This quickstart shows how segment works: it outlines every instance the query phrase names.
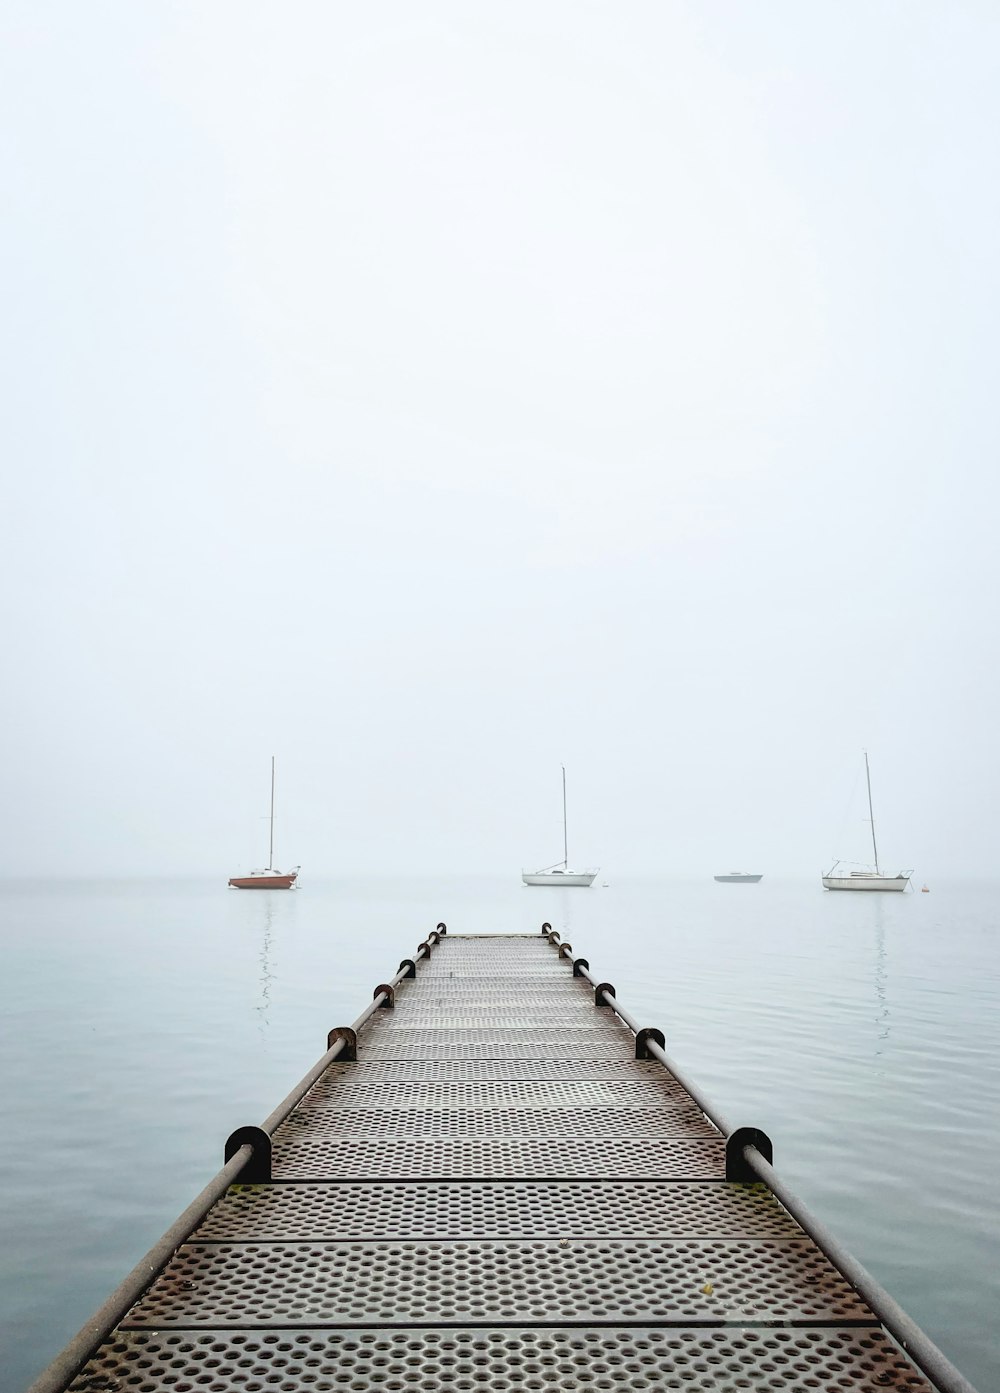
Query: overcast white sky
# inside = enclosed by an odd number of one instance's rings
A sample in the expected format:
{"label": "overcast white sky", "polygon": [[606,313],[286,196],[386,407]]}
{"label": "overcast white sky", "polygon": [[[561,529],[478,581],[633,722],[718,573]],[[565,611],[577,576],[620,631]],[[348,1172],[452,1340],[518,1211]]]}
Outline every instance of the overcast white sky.
{"label": "overcast white sky", "polygon": [[576,1],[252,4],[7,0],[0,17],[2,587],[4,780],[0,873],[236,873],[265,854],[269,761],[278,756],[277,860],[319,875],[490,870],[513,874],[561,855],[560,762],[569,767],[571,859],[617,874],[753,869],[814,875],[831,857],[864,858],[863,748],[871,753],[882,861],[918,874],[994,873],[998,799],[997,531],[1000,11],[994,3]]}

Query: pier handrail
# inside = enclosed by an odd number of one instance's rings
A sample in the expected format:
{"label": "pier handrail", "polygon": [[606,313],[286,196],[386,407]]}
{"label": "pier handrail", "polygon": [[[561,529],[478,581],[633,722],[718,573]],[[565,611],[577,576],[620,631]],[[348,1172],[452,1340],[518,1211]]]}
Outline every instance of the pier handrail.
{"label": "pier handrail", "polygon": [[754,1146],[747,1146],[742,1150],[745,1163],[771,1191],[782,1206],[811,1238],[875,1313],[885,1328],[942,1393],[977,1393],[974,1387],[871,1274],[809,1209],[803,1200],[778,1176],[773,1167]]}
{"label": "pier handrail", "polygon": [[81,1370],[94,1351],[147,1289],[175,1252],[202,1221],[212,1207],[238,1177],[252,1156],[253,1148],[247,1143],[238,1149],[231,1158],[114,1290],[66,1346],[29,1387],[26,1393],[61,1393]]}
{"label": "pier handrail", "polygon": [[[331,1063],[335,1062],[345,1048],[345,1043],[342,1039],[336,1041],[261,1124],[261,1130],[271,1135],[319,1079]],[[371,1003],[351,1025],[350,1029],[357,1033],[386,1000],[386,992],[377,992]],[[394,990],[408,975],[406,968],[402,967],[388,985]],[[415,956],[415,963],[430,955],[430,948],[422,944]]]}
{"label": "pier handrail", "polygon": [[[150,1250],[145,1254],[54,1360],[45,1368],[28,1388],[26,1393],[63,1393],[98,1347],[149,1287],[176,1251],[191,1235],[232,1183],[236,1183],[253,1156],[254,1147],[246,1142],[237,1149],[205,1187]],[[344,1050],[345,1042],[340,1038],[317,1062],[291,1092],[265,1120],[260,1130],[271,1135],[328,1067]],[[389,993],[377,991],[372,1002],[349,1028],[356,1033],[385,1002]],[[428,958],[447,927],[440,923],[416,952],[413,962]],[[393,990],[410,973],[404,964],[387,985]]]}
{"label": "pier handrail", "polygon": [[[724,1136],[729,1137],[733,1129],[719,1110],[709,1101],[698,1087],[665,1052],[655,1040],[647,1038],[644,1043],[646,1052],[660,1062],[692,1098],[708,1121]],[[600,999],[638,1036],[641,1028],[631,1015],[622,1007],[613,993],[606,987],[599,992]],[[597,989],[600,985],[587,968],[579,968],[579,975],[586,977]]]}
{"label": "pier handrail", "polygon": [[[404,960],[394,979],[375,988],[372,1002],[351,1026],[332,1030],[328,1049],[259,1128],[240,1129],[227,1141],[227,1162],[37,1379],[26,1393],[64,1393],[74,1378],[158,1276],[180,1246],[188,1240],[231,1184],[270,1176],[270,1137],[337,1058],[354,1059],[357,1033],[379,1010],[393,1008],[396,989],[405,978],[416,976],[416,964],[429,957],[447,928],[441,923],[411,959]],[[609,1008],[636,1036],[636,1055],[655,1059],[667,1069],[726,1142],[728,1180],[740,1183],[761,1183],[824,1254],[868,1306],[888,1334],[941,1393],[976,1393],[975,1389],[910,1317],[773,1170],[768,1137],[752,1127],[734,1129],[666,1054],[662,1031],[641,1027],[619,1002],[613,985],[596,980],[584,959],[572,959],[572,951],[546,923],[549,943],[570,960],[574,976],[584,977],[593,987],[596,1007]]]}
{"label": "pier handrail", "polygon": [[[802,1199],[779,1177],[772,1164],[753,1144],[739,1148],[745,1167],[759,1179],[864,1300],[888,1332],[941,1393],[978,1393],[974,1387],[902,1308],[879,1282],[810,1210]],[[560,934],[544,922],[541,932],[569,963],[575,975],[583,977],[595,987],[595,1003],[608,1005],[639,1039],[641,1027],[619,1003],[610,984],[602,983],[590,972],[587,960],[572,957],[571,945],[560,943]],[[725,1137],[732,1138],[735,1130],[666,1054],[664,1048],[647,1036],[643,1044],[647,1053],[659,1060],[691,1097],[708,1121]]]}

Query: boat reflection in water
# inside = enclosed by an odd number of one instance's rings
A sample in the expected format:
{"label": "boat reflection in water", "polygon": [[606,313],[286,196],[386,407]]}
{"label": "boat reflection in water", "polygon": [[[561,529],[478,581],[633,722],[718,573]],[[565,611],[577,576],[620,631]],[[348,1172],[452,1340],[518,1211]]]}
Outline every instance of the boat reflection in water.
{"label": "boat reflection in water", "polygon": [[260,1032],[263,1036],[269,1024],[269,1011],[271,999],[271,989],[274,978],[272,967],[273,920],[275,911],[275,901],[268,897],[259,903],[263,911],[263,927],[260,958],[260,995],[256,1010]]}

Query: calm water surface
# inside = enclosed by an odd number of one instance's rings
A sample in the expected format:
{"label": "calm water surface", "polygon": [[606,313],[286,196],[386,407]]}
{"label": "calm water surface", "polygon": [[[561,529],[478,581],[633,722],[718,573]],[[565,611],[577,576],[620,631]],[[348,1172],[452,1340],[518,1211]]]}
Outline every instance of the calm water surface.
{"label": "calm water surface", "polygon": [[1000,953],[997,946],[1000,885],[935,883],[931,895],[848,895],[766,877],[758,886],[635,880],[582,890],[521,887],[515,879],[304,882],[295,893],[234,892],[213,881],[1,884],[3,1040],[0,1151],[0,1269],[4,1389],[22,1390],[219,1168],[228,1132],[264,1117],[323,1051],[328,1028],[350,1021],[440,918],[455,932],[535,931],[548,918],[641,1019],[666,1031],[668,1049],[734,1122],[762,1126],[774,1139],[776,1167],[982,1391],[1000,1388],[1000,1217],[996,1184],[1000,1137]]}

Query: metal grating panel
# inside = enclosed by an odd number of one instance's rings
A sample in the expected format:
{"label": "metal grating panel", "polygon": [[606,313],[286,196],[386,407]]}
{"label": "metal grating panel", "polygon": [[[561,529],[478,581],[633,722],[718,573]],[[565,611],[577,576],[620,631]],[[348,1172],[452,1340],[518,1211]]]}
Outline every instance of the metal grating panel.
{"label": "metal grating panel", "polygon": [[595,1009],[594,991],[588,984],[568,975],[555,976],[547,982],[536,979],[511,979],[506,977],[478,979],[463,977],[443,979],[406,980],[398,985],[397,1004],[425,1005],[465,998],[497,1005],[505,1003],[515,1004],[530,999],[540,1003],[555,1003],[567,1007],[578,1006],[586,1011]]}
{"label": "metal grating panel", "polygon": [[554,1071],[549,1081],[535,1080],[418,1081],[411,1079],[374,1078],[369,1081],[355,1077],[368,1069],[362,1065],[360,1072],[355,1065],[355,1076],[323,1076],[302,1102],[302,1107],[422,1109],[512,1106],[538,1108],[596,1107],[609,1108],[628,1106],[667,1107],[689,1102],[688,1095],[665,1069],[658,1078],[568,1079]]}
{"label": "metal grating panel", "polygon": [[518,992],[522,991],[544,991],[548,987],[570,990],[589,990],[592,999],[593,989],[585,979],[573,977],[570,968],[565,963],[548,971],[534,970],[510,971],[505,967],[496,971],[453,970],[436,972],[429,969],[418,970],[417,979],[405,979],[401,985],[408,991],[419,989],[437,990],[439,986],[445,989],[453,987],[477,990]]}
{"label": "metal grating panel", "polygon": [[572,973],[572,965],[563,957],[559,962],[550,957],[534,960],[519,958],[512,963],[503,957],[448,961],[431,968],[419,963],[415,978],[404,979],[411,988],[418,982],[457,982],[472,981],[486,985],[508,982],[515,988],[523,983],[572,982],[586,986],[586,978],[576,978]]}
{"label": "metal grating panel", "polygon": [[276,1393],[399,1392],[410,1389],[428,1393],[552,1393],[588,1389],[598,1393],[662,1393],[669,1388],[695,1393],[876,1393],[932,1393],[931,1385],[909,1365],[880,1331],[868,1329],[721,1330],[687,1329],[507,1329],[499,1330],[328,1331],[278,1330],[267,1332],[118,1332],[71,1385],[72,1393],[195,1393],[246,1393],[250,1390],[272,1390]]}
{"label": "metal grating panel", "polygon": [[484,982],[508,982],[515,983],[536,981],[566,982],[586,985],[586,979],[574,978],[571,964],[568,960],[516,958],[513,962],[499,955],[495,958],[437,960],[434,965],[418,964],[416,979],[407,979],[410,985],[422,981],[466,980],[470,978]]}
{"label": "metal grating panel", "polygon": [[802,1233],[764,1186],[731,1185],[724,1182],[654,1182],[629,1180],[573,1182],[503,1181],[305,1183],[231,1187],[196,1232],[195,1240],[240,1242],[460,1238],[794,1238]]}
{"label": "metal grating panel", "polygon": [[422,962],[417,965],[417,978],[459,976],[466,973],[475,973],[486,977],[519,979],[528,976],[548,976],[554,980],[561,978],[572,980],[572,963],[564,957],[560,959],[553,955],[518,953],[511,958],[501,952],[488,955],[457,955],[437,956],[429,963]]}
{"label": "metal grating panel", "polygon": [[526,950],[542,948],[549,951],[553,951],[547,939],[547,932],[543,934],[539,925],[539,932],[500,932],[488,934],[450,933],[442,940],[440,947],[449,951],[495,950],[498,946],[515,950]]}
{"label": "metal grating panel", "polygon": [[465,973],[474,973],[498,979],[508,978],[514,980],[522,977],[548,975],[553,980],[572,979],[572,964],[566,959],[556,959],[554,955],[549,957],[540,954],[536,956],[518,955],[512,960],[501,954],[490,955],[438,958],[431,965],[419,964],[417,968],[417,981],[422,977],[455,975],[460,976]]}
{"label": "metal grating panel", "polygon": [[358,1393],[370,1389],[495,1393],[631,1389],[720,1393],[891,1388],[930,1391],[876,1327],[871,1312],[764,1188],[725,1184],[723,1142],[669,1073],[653,1062],[633,1061],[634,1037],[611,1012],[594,1007],[592,987],[538,935],[451,936],[397,990],[395,1011],[379,1011],[361,1033],[359,1063],[333,1065],[274,1137],[274,1184],[231,1188],[73,1387],[81,1393],[268,1393]]}
{"label": "metal grating panel", "polygon": [[510,978],[506,974],[477,977],[453,974],[436,976],[425,973],[414,979],[404,979],[399,988],[410,997],[444,997],[463,992],[488,996],[501,996],[518,997],[523,995],[554,996],[576,999],[594,1005],[594,989],[585,979],[572,977],[569,971],[559,973],[554,971],[550,974],[519,975]]}
{"label": "metal grating panel", "polygon": [[433,1031],[421,1033],[418,1039],[406,1038],[414,1032],[387,1033],[369,1041],[363,1034],[358,1043],[359,1058],[366,1060],[408,1059],[427,1060],[549,1060],[556,1067],[566,1069],[572,1066],[577,1056],[590,1060],[597,1058],[624,1062],[630,1060],[634,1051],[634,1039],[629,1032],[600,1036],[592,1033],[571,1042],[534,1038],[512,1042],[470,1031],[471,1039],[439,1043]]}
{"label": "metal grating panel", "polygon": [[452,1241],[363,1244],[188,1244],[179,1251],[122,1324],[133,1328],[212,1323],[231,1327],[297,1324],[348,1326],[372,1322],[382,1325],[539,1321],[719,1323],[845,1323],[874,1319],[852,1288],[810,1241],[636,1240],[602,1241],[562,1239],[535,1241]]}
{"label": "metal grating panel", "polygon": [[621,1028],[614,1015],[597,1015],[596,1009],[583,1010],[576,1005],[561,1010],[557,1007],[528,1002],[512,1002],[506,1006],[479,1006],[469,1001],[454,1006],[440,1006],[428,1011],[421,1006],[398,1006],[393,1012],[393,1023],[399,1029],[464,1029],[468,1031],[499,1025],[505,1029],[522,1029],[548,1025],[563,1029],[593,1029],[602,1027]]}
{"label": "metal grating panel", "polygon": [[274,1137],[273,1172],[276,1179],[305,1179],[566,1178],[720,1179],[725,1173],[724,1144],[721,1139],[676,1138],[667,1147],[659,1140],[596,1138],[462,1138],[440,1137],[319,1139],[299,1137],[282,1129]]}
{"label": "metal grating panel", "polygon": [[543,1030],[620,1029],[614,1021],[603,1021],[600,1016],[589,1017],[577,1011],[569,1012],[525,1008],[519,1011],[509,1010],[505,1012],[480,1011],[475,1008],[464,1007],[451,1010],[442,1007],[436,1012],[395,1012],[393,1022],[384,1024],[382,1029],[409,1030],[434,1029],[439,1030],[467,1030],[495,1034],[518,1030],[534,1031]]}
{"label": "metal grating panel", "polygon": [[[532,1081],[547,1082],[566,1079],[568,1062],[563,1058],[527,1057],[506,1059],[470,1058],[426,1058],[370,1059],[366,1055],[357,1062],[330,1065],[317,1088],[334,1079],[354,1082],[361,1086],[368,1082],[437,1081],[454,1083],[466,1081]],[[574,1081],[611,1080],[621,1083],[636,1080],[665,1080],[669,1087],[672,1076],[656,1061],[637,1061],[623,1055],[619,1059],[597,1058],[569,1060]]]}
{"label": "metal grating panel", "polygon": [[555,986],[592,993],[593,989],[586,977],[573,977],[572,964],[567,960],[531,963],[517,961],[504,963],[496,969],[479,963],[457,963],[450,960],[436,959],[430,964],[418,964],[416,978],[405,979],[406,990],[414,990],[423,985],[436,988],[467,983],[488,989],[509,985],[519,990],[539,990],[547,986]]}
{"label": "metal grating panel", "polygon": [[447,962],[435,967],[418,965],[416,978],[405,979],[407,987],[411,989],[419,983],[431,984],[446,983],[470,983],[476,986],[494,986],[508,985],[513,988],[538,989],[545,983],[587,988],[587,978],[574,977],[571,964],[565,959],[559,962],[527,961],[510,963],[502,960],[494,962]]}
{"label": "metal grating panel", "polygon": [[418,972],[416,979],[404,979],[405,988],[411,994],[428,992],[445,993],[456,989],[496,993],[505,991],[510,994],[525,992],[541,993],[554,990],[566,995],[578,995],[583,999],[593,1000],[593,988],[585,978],[573,976],[571,967],[564,962],[560,966],[553,965],[547,970],[539,965],[512,972],[505,967],[495,971],[466,972],[449,965],[447,971],[434,972],[429,969]]}
{"label": "metal grating panel", "polygon": [[500,962],[517,962],[529,959],[555,963],[560,961],[557,950],[539,937],[517,941],[505,937],[479,944],[470,941],[460,944],[454,939],[447,945],[438,945],[433,954],[430,965],[466,960],[494,959]]}
{"label": "metal grating panel", "polygon": [[529,949],[522,949],[512,954],[495,948],[490,951],[435,953],[430,962],[423,961],[417,964],[417,973],[441,973],[471,971],[504,974],[561,972],[572,974],[572,962],[564,956],[560,957],[551,950],[541,950],[533,946]]}
{"label": "metal grating panel", "polygon": [[422,1009],[433,1009],[440,1005],[451,1007],[463,1003],[498,1008],[506,1004],[514,1009],[523,1004],[565,1008],[576,1008],[588,1012],[596,1010],[593,989],[581,990],[579,983],[556,981],[548,985],[538,984],[527,989],[508,981],[480,986],[473,981],[464,978],[450,980],[443,985],[426,983],[422,986],[411,982],[404,984],[410,989],[404,992],[402,983],[397,990],[396,1007],[418,1007]]}
{"label": "metal grating panel", "polygon": [[290,1135],[307,1136],[314,1139],[353,1136],[401,1138],[408,1136],[509,1137],[541,1136],[556,1137],[597,1137],[620,1136],[665,1138],[719,1135],[692,1102],[643,1108],[581,1106],[564,1108],[497,1106],[490,1108],[439,1107],[435,1108],[394,1108],[387,1105],[380,1109],[299,1108],[289,1116],[274,1136],[283,1140]]}
{"label": "metal grating panel", "polygon": [[561,1025],[515,1026],[508,1027],[470,1026],[414,1027],[371,1021],[362,1033],[361,1040],[381,1043],[391,1035],[395,1041],[415,1045],[425,1043],[468,1045],[483,1043],[589,1045],[598,1041],[619,1041],[625,1047],[634,1049],[634,1036],[626,1027],[597,1021],[592,1026],[572,1027]]}

